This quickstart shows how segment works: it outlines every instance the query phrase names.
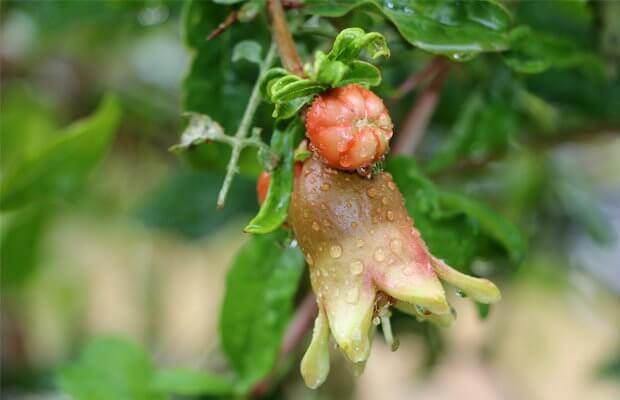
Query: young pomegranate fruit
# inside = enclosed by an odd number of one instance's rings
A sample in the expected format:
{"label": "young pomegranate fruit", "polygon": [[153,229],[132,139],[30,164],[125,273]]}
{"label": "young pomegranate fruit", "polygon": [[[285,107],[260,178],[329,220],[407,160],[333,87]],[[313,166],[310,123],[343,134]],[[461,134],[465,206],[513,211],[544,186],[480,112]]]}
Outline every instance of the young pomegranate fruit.
{"label": "young pomegranate fruit", "polygon": [[288,221],[305,256],[310,269],[310,276],[319,311],[310,345],[301,363],[301,372],[307,385],[312,388],[318,387],[325,379],[329,370],[328,340],[330,330],[340,349],[352,364],[354,371],[361,372],[370,353],[370,342],[375,326],[381,323],[383,332],[389,343],[396,347],[389,324],[390,306],[395,306],[418,317],[446,325],[454,319],[439,277],[477,301],[488,303],[500,300],[499,290],[488,280],[470,277],[454,270],[431,255],[407,213],[402,195],[388,172],[376,174],[371,179],[329,168],[313,157],[305,162],[295,181]]}
{"label": "young pomegranate fruit", "polygon": [[256,190],[257,190],[257,195],[259,206],[263,204],[263,203],[266,198],[269,187],[271,176],[267,171],[263,171],[258,178]]}
{"label": "young pomegranate fruit", "polygon": [[393,125],[386,108],[380,98],[367,89],[359,85],[354,84],[329,90],[316,98],[313,102],[306,115],[306,123],[307,135],[310,140],[312,147],[326,164],[337,169],[352,171],[361,168],[367,167],[380,160],[389,148],[389,141],[393,133]]}

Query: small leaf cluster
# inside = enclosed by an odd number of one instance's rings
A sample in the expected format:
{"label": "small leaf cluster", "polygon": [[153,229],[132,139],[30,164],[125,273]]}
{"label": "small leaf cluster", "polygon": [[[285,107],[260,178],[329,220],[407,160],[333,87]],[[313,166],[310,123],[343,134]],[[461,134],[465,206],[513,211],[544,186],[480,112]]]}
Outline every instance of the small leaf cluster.
{"label": "small leaf cluster", "polygon": [[302,107],[311,102],[314,96],[330,88],[353,84],[357,84],[367,87],[376,86],[381,83],[381,75],[379,69],[371,63],[358,59],[364,50],[371,59],[390,56],[390,52],[385,39],[380,33],[375,32],[367,33],[361,28],[348,28],[341,31],[336,38],[330,51],[326,54],[320,51],[315,52],[313,67],[306,67],[307,78],[297,76],[288,72],[282,68],[274,68],[268,71],[262,79],[261,91],[265,99],[275,105],[273,117],[277,119],[288,119],[296,115]]}

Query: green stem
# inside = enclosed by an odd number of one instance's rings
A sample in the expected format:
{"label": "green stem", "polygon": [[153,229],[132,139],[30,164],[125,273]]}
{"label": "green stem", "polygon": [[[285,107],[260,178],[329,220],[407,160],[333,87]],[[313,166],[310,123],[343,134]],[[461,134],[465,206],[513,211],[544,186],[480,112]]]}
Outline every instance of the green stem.
{"label": "green stem", "polygon": [[272,43],[263,62],[261,63],[258,77],[254,86],[243,116],[237,131],[234,136],[231,157],[228,164],[226,176],[218,196],[217,207],[222,208],[225,203],[226,197],[234,176],[238,171],[237,166],[242,149],[250,142],[254,142],[254,138],[246,139],[250,131],[252,121],[257,108],[260,103],[261,99],[259,87],[260,87],[260,79],[268,68],[273,64],[276,52],[276,46]]}

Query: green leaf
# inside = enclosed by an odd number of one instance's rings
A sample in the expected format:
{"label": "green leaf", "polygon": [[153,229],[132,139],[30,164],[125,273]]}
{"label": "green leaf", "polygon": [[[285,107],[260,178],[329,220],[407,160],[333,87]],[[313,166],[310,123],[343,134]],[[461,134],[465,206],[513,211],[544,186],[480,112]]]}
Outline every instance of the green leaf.
{"label": "green leaf", "polygon": [[336,86],[343,86],[351,84],[357,84],[368,87],[377,86],[381,83],[382,79],[379,69],[373,65],[365,62],[356,60],[351,62],[348,69]]}
{"label": "green leaf", "polygon": [[602,77],[604,68],[600,59],[593,54],[580,51],[571,40],[551,34],[535,31],[528,27],[522,26],[513,30],[510,34],[511,49],[502,56],[505,63],[513,69],[519,72],[531,74],[540,73],[550,68],[586,67],[598,75]]}
{"label": "green leaf", "polygon": [[276,129],[272,137],[271,148],[273,153],[277,155],[279,159],[278,165],[274,169],[271,174],[271,178],[266,198],[261,207],[258,214],[248,223],[244,230],[249,233],[253,233],[262,234],[271,232],[275,230],[286,220],[293,187],[294,169],[294,145],[304,131],[303,123],[299,119],[295,120],[283,131]]}
{"label": "green leaf", "polygon": [[187,396],[196,396],[206,394],[220,396],[233,395],[234,387],[232,380],[225,378],[203,371],[198,371],[180,368],[169,368],[157,371],[154,376],[150,386],[153,391],[168,394],[172,393]]}
{"label": "green leaf", "polygon": [[445,259],[447,263],[460,270],[469,272],[469,267],[476,257],[485,257],[489,242],[494,242],[503,247],[515,263],[521,259],[525,251],[525,241],[518,230],[504,218],[484,205],[466,196],[442,191],[423,175],[414,161],[404,157],[396,157],[388,161],[385,168],[392,173],[404,196],[406,205],[416,227],[421,233],[430,250],[435,256]]}
{"label": "green leaf", "polygon": [[232,61],[236,62],[242,59],[244,59],[255,64],[259,65],[262,63],[261,50],[261,45],[255,41],[249,40],[245,40],[236,44],[233,50]]}
{"label": "green leaf", "polygon": [[62,391],[69,395],[76,400],[163,400],[165,397],[152,391],[150,387],[154,370],[152,363],[147,354],[139,347],[123,339],[116,337],[100,337],[90,341],[81,352],[78,360],[60,369],[57,381]]}
{"label": "green leaf", "polygon": [[370,57],[374,59],[381,57],[389,58],[390,52],[385,39],[380,33],[374,32],[366,33],[362,28],[348,28],[341,31],[336,38],[332,47],[325,59],[331,61],[340,61],[346,63],[357,59],[362,51],[367,51]]}
{"label": "green leaf", "polygon": [[14,212],[10,214],[2,214],[0,218],[2,230],[2,235],[0,239],[0,284],[3,289],[18,287],[26,283],[36,270],[38,263],[41,244],[49,218],[49,213],[47,207],[35,205]]}
{"label": "green leaf", "polygon": [[232,366],[240,377],[241,387],[247,389],[254,383],[269,373],[272,369],[279,353],[284,330],[291,317],[293,310],[293,302],[304,267],[304,257],[296,247],[283,247],[278,243],[285,237],[283,231],[275,234],[253,236],[237,255],[227,276],[226,291],[220,317],[220,331],[222,347],[229,359]]}
{"label": "green leaf", "polygon": [[[185,1],[183,24],[185,41],[192,54],[189,70],[184,80],[182,90],[183,110],[209,115],[221,124],[225,132],[235,132],[242,115],[246,104],[258,74],[256,67],[245,63],[233,63],[232,58],[235,44],[243,40],[250,39],[257,42],[264,49],[268,48],[271,39],[269,31],[258,23],[236,24],[211,41],[207,41],[206,37],[231,13],[231,7],[216,4],[210,1],[198,0]],[[213,152],[213,154],[203,154],[215,163],[222,157],[221,153]],[[256,118],[271,121],[266,109],[258,113]],[[219,152],[225,146],[215,146]]]}
{"label": "green leaf", "polygon": [[521,261],[526,251],[526,245],[523,237],[519,230],[502,216],[481,203],[463,195],[444,191],[440,193],[440,202],[442,207],[462,213],[474,220],[479,224],[483,233],[497,242],[501,244],[508,253],[513,262],[517,263]]}
{"label": "green leaf", "polygon": [[263,97],[276,106],[272,117],[281,120],[291,118],[305,105],[311,102],[314,96],[332,87],[342,86],[355,83],[368,87],[380,84],[381,78],[379,69],[369,63],[356,59],[362,51],[366,51],[372,58],[390,55],[384,36],[376,32],[366,33],[361,28],[348,28],[339,33],[330,52],[326,54],[320,51],[316,51],[313,71],[309,71],[310,78],[303,78],[289,73],[281,68],[271,68],[264,76],[260,86]]}
{"label": "green leaf", "polygon": [[377,0],[305,0],[304,12],[311,14],[329,17],[341,17],[359,6],[370,5],[377,9],[394,24],[405,40],[413,45],[431,53],[449,56],[458,61],[466,61],[481,52],[495,52],[509,49],[507,33],[510,23],[510,15],[500,3],[495,1],[465,1],[443,0],[428,1],[420,0],[387,1]]}
{"label": "green leaf", "polygon": [[73,124],[64,131],[60,138],[50,144],[33,157],[20,163],[12,170],[8,172],[0,184],[0,209],[5,210],[17,208],[33,202],[66,194],[73,190],[84,181],[105,154],[112,142],[120,119],[121,111],[117,101],[112,97],[106,97],[92,116]]}
{"label": "green leaf", "polygon": [[201,171],[181,169],[166,175],[159,184],[140,201],[135,214],[137,219],[149,227],[167,230],[191,239],[201,238],[214,232],[238,218],[246,218],[256,212],[257,206],[255,182],[240,176],[236,178],[235,185],[232,185],[225,208],[216,209],[215,204],[224,175],[208,171]]}
{"label": "green leaf", "polygon": [[240,3],[245,1],[247,0],[212,0],[214,3],[223,4],[227,5]]}
{"label": "green leaf", "polygon": [[426,167],[428,173],[434,173],[440,171],[461,159],[469,159],[478,160],[506,147],[512,138],[519,132],[519,128],[524,124],[522,116],[523,108],[520,96],[523,92],[522,86],[514,78],[508,69],[500,69],[495,76],[488,80],[482,90],[473,92],[464,102],[462,109],[452,127],[447,138],[443,141]]}

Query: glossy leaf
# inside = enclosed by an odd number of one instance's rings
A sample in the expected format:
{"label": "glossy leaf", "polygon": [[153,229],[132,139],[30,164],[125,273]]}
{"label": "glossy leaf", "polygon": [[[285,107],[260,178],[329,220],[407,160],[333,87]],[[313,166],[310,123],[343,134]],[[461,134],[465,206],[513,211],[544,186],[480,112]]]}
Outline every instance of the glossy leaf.
{"label": "glossy leaf", "polygon": [[285,237],[282,231],[274,234],[253,236],[237,255],[227,275],[226,290],[220,317],[220,329],[222,347],[230,361],[231,365],[240,377],[240,387],[246,389],[271,371],[279,353],[284,330],[293,312],[293,301],[304,267],[304,257],[296,247],[283,247],[280,243]]}
{"label": "glossy leaf", "polygon": [[35,205],[7,214],[0,215],[1,226],[0,249],[0,284],[3,289],[19,287],[26,283],[36,270],[39,262],[40,249],[50,215],[47,208],[41,205]]}
{"label": "glossy leaf", "polygon": [[275,230],[286,220],[293,187],[294,169],[294,146],[297,140],[303,135],[304,129],[303,124],[298,120],[294,120],[285,131],[276,130],[272,137],[271,148],[273,152],[279,159],[278,165],[273,169],[268,190],[267,195],[258,213],[248,224],[244,230],[249,233],[263,234],[271,232]]}
{"label": "glossy leaf", "polygon": [[255,41],[248,40],[244,40],[236,44],[233,50],[232,59],[233,63],[243,59],[256,64],[260,65],[262,61],[261,50],[261,45]]}
{"label": "glossy leaf", "polygon": [[154,371],[152,363],[147,354],[141,348],[134,344],[118,337],[100,337],[90,341],[81,352],[78,359],[60,370],[57,381],[62,391],[76,400],[108,400],[112,399],[127,400],[165,400],[165,395],[152,391],[150,386]]}
{"label": "glossy leaf", "polygon": [[231,395],[234,390],[233,381],[207,372],[180,368],[169,368],[156,371],[153,377],[150,387],[155,392],[188,396],[195,396],[207,394],[220,396]]}
{"label": "glossy leaf", "polygon": [[94,114],[86,119],[77,122],[67,128],[58,139],[49,144],[33,157],[22,162],[9,171],[0,183],[0,209],[5,210],[18,208],[33,202],[63,195],[69,193],[81,184],[105,155],[114,138],[120,120],[121,110],[116,100],[112,97],[107,97],[102,102]]}
{"label": "glossy leaf", "polygon": [[603,75],[603,66],[600,60],[595,55],[581,51],[577,47],[571,40],[554,35],[535,31],[528,27],[521,26],[515,29],[510,33],[510,41],[511,49],[502,56],[505,63],[510,67],[519,72],[531,74],[540,73],[552,67],[561,68],[577,67],[581,66],[587,67],[599,75]]}
{"label": "glossy leaf", "polygon": [[413,0],[392,1],[374,0],[306,0],[304,11],[310,14],[332,17],[341,17],[357,7],[368,5],[373,6],[390,20],[408,42],[415,46],[432,53],[446,55],[458,61],[464,61],[481,52],[494,52],[506,50],[509,46],[507,31],[511,22],[507,10],[497,1],[468,1],[438,0],[433,1]]}

